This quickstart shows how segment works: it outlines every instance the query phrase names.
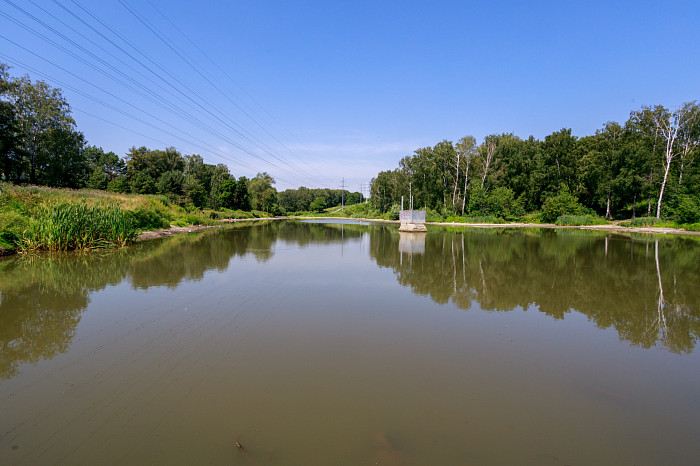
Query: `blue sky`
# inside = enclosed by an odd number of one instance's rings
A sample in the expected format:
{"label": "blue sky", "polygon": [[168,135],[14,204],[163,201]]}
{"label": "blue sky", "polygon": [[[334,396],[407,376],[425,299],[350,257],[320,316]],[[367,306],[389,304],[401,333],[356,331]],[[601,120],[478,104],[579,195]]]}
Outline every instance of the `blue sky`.
{"label": "blue sky", "polygon": [[278,190],[290,187],[340,187],[342,178],[349,189],[356,192],[381,170],[395,169],[400,158],[422,147],[472,134],[480,141],[490,133],[511,132],[524,138],[531,135],[541,139],[565,126],[578,136],[592,134],[607,121],[625,122],[630,111],[659,103],[672,108],[700,97],[700,2],[472,2],[290,1],[71,0],[0,0],[0,60],[11,64],[13,76],[25,74],[61,87],[88,142],[123,156],[131,145],[158,148],[172,145],[185,154],[199,153],[209,163],[226,163],[235,177],[266,171],[276,178]]}

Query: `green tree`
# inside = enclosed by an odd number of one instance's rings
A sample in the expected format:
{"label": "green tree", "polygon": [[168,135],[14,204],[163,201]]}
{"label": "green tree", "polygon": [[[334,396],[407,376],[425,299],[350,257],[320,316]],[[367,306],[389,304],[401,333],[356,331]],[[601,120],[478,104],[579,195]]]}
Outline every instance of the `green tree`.
{"label": "green tree", "polygon": [[578,186],[578,163],[577,138],[571,135],[571,129],[563,129],[545,137],[538,162],[539,179],[537,181],[543,198],[551,197],[557,194],[564,186],[572,193],[576,193]]}
{"label": "green tree", "polygon": [[275,182],[274,178],[266,172],[262,173],[258,173],[255,177],[248,181],[248,190],[252,207],[254,210],[258,210],[266,212],[272,212],[277,202],[277,190],[272,186]]}
{"label": "green tree", "polygon": [[100,189],[105,189],[108,183],[126,172],[126,167],[123,160],[113,152],[106,152],[100,147],[89,145],[83,149],[83,156],[88,167],[89,179],[87,182],[88,187]]}
{"label": "green tree", "polygon": [[18,179],[22,171],[22,159],[19,144],[16,117],[12,105],[8,102],[0,101],[0,175],[4,175],[6,180]]}
{"label": "green tree", "polygon": [[[17,146],[28,162],[30,183],[37,183],[47,167],[52,164],[51,173],[45,177],[49,182],[60,181],[53,176],[61,171],[59,165],[68,160],[71,165],[67,175],[75,175],[75,168],[73,164],[76,160],[75,151],[80,151],[83,142],[75,128],[75,122],[71,115],[69,105],[63,96],[60,89],[54,88],[42,81],[32,82],[28,76],[8,79],[5,65],[3,71],[4,98],[11,104],[15,114],[17,134]],[[61,185],[78,185],[76,181],[63,179]],[[50,160],[53,156],[61,161]]]}
{"label": "green tree", "polygon": [[136,194],[155,194],[157,191],[156,181],[149,175],[145,172],[136,172],[133,176],[130,183],[131,191]]}
{"label": "green tree", "polygon": [[131,179],[138,173],[144,173],[149,176],[154,180],[158,180],[164,173],[171,171],[185,172],[185,160],[179,152],[174,147],[169,147],[164,150],[150,150],[145,147],[136,148],[132,147],[127,154],[126,161],[127,174]]}
{"label": "green tree", "polygon": [[[477,155],[477,146],[475,138],[471,134],[460,139],[457,143],[455,149],[458,156],[456,169],[458,178],[459,178],[461,169],[463,184],[461,212],[464,216],[466,203],[468,197],[470,176],[470,169],[474,160]],[[457,187],[458,179],[455,182],[455,187]]]}
{"label": "green tree", "polygon": [[[671,111],[660,105],[652,107],[642,107],[641,111],[633,112],[631,117],[646,134],[647,139],[660,142],[661,180],[656,207],[656,217],[661,218],[663,196],[669,181],[669,176],[676,160],[682,158],[686,148],[691,153],[699,143],[693,141],[693,134],[697,134],[695,127],[700,119],[700,113],[695,102],[690,102],[684,104],[675,110]],[[679,183],[682,182],[682,176],[679,176]],[[688,144],[684,144],[686,140]]]}
{"label": "green tree", "polygon": [[326,204],[325,200],[321,197],[317,197],[311,204],[309,209],[315,212],[321,212],[326,208]]}
{"label": "green tree", "polygon": [[247,211],[251,210],[250,198],[249,197],[247,185],[248,181],[246,177],[242,176],[237,180],[232,177],[224,181],[221,185],[219,191],[220,202],[223,207],[235,210],[242,210]]}
{"label": "green tree", "polygon": [[176,199],[183,194],[183,187],[185,180],[185,176],[181,171],[175,170],[170,170],[163,173],[157,181],[157,189],[159,194],[167,195],[172,199]]}
{"label": "green tree", "polygon": [[49,186],[79,188],[84,187],[87,176],[88,167],[83,156],[84,136],[79,132],[61,128],[50,128],[43,136],[44,144],[42,149],[46,154],[45,164],[40,169],[38,181]]}

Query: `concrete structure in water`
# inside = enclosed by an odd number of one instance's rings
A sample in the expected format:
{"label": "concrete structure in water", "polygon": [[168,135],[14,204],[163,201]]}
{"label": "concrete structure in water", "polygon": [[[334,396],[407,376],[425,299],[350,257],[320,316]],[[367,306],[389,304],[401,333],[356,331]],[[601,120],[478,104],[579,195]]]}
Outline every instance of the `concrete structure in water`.
{"label": "concrete structure in water", "polygon": [[425,219],[426,211],[422,210],[400,210],[400,220],[401,224],[399,230],[401,232],[405,232],[424,233],[428,231],[425,225]]}

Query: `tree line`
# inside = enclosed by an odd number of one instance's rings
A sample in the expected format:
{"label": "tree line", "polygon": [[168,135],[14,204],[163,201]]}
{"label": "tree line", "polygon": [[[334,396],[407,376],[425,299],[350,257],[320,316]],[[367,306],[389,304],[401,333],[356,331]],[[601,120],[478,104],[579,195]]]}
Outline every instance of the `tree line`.
{"label": "tree line", "polygon": [[363,199],[361,194],[340,190],[299,188],[278,193],[274,186],[275,180],[270,174],[263,172],[250,179],[244,176],[234,177],[225,164],[207,164],[199,154],[183,155],[173,147],[162,149],[150,149],[146,147],[132,147],[123,158],[112,152],[106,152],[100,147],[88,144],[83,134],[78,130],[69,105],[60,90],[42,81],[32,81],[28,76],[10,77],[8,65],[0,63],[0,181],[36,184],[54,187],[103,189],[115,192],[164,195],[177,204],[197,208],[255,210],[276,214],[299,211],[322,210],[327,206],[358,202]]}
{"label": "tree line", "polygon": [[697,161],[700,150],[700,108],[694,100],[672,111],[659,105],[632,111],[626,123],[608,122],[592,135],[579,138],[571,134],[571,129],[562,129],[539,140],[531,136],[526,139],[507,133],[487,135],[479,145],[473,136],[465,136],[455,143],[444,140],[431,147],[420,148],[400,160],[398,169],[380,172],[371,182],[371,198],[375,209],[385,212],[405,198],[405,207],[434,209],[445,215],[477,216],[490,215],[503,218],[515,218],[543,209],[548,203],[563,202],[578,213],[594,213],[607,218],[634,217],[639,214],[671,219],[685,223],[700,222],[700,165]]}

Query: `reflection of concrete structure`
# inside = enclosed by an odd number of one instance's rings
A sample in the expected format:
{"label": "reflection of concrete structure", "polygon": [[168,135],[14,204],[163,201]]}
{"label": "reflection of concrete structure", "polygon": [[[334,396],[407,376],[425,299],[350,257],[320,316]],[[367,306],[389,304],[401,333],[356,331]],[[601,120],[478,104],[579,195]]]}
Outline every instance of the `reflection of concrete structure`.
{"label": "reflection of concrete structure", "polygon": [[400,219],[401,225],[399,229],[400,232],[415,232],[419,233],[427,231],[425,224],[425,218],[426,212],[423,210],[402,210],[400,213]]}
{"label": "reflection of concrete structure", "polygon": [[412,254],[421,254],[425,253],[425,235],[418,235],[406,232],[399,231],[400,238],[399,241],[399,250],[401,253]]}

